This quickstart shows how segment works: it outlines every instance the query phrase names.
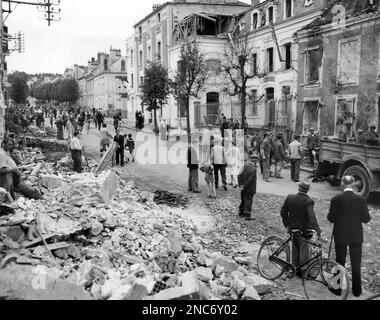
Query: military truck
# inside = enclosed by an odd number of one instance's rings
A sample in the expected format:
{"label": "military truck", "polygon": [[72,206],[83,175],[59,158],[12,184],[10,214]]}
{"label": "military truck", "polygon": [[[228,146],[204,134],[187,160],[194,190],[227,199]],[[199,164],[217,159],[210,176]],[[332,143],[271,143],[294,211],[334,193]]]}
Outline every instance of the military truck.
{"label": "military truck", "polygon": [[357,144],[353,142],[344,142],[338,141],[328,138],[323,138],[321,141],[319,174],[324,176],[331,175],[335,175],[339,179],[346,175],[350,175],[354,177],[356,181],[355,190],[358,194],[368,198],[371,192],[376,192],[380,191],[380,147]]}

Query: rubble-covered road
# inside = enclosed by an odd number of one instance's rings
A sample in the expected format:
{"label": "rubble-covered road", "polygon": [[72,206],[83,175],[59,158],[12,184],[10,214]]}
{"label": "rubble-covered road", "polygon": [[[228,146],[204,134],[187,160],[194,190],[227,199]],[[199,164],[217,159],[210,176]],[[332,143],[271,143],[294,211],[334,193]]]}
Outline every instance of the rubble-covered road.
{"label": "rubble-covered road", "polygon": [[[65,158],[57,163],[38,160],[42,165],[27,169],[26,173],[39,170],[28,179],[33,185],[40,184],[45,197],[38,201],[20,198],[12,205],[16,213],[0,216],[0,299],[108,299],[112,300],[135,299],[303,299],[302,285],[296,280],[270,282],[259,276],[256,267],[256,258],[261,240],[272,234],[285,234],[278,214],[284,197],[276,195],[257,194],[254,203],[255,221],[248,222],[237,217],[238,195],[237,191],[221,192],[217,200],[209,200],[204,193],[195,195],[187,192],[184,186],[158,174],[159,179],[147,181],[138,177],[145,169],[135,163],[124,168],[116,167],[97,176],[90,173],[74,174],[70,170],[70,158]],[[376,261],[379,235],[379,210],[371,209],[373,221],[366,228],[367,240],[364,246],[363,273],[366,288],[377,290],[379,265]],[[316,209],[319,221],[326,237],[330,235],[330,227],[326,220],[328,201],[316,200]],[[93,168],[98,157],[98,141],[93,134],[82,138]],[[29,149],[29,156],[33,154],[40,154],[38,149]]]}

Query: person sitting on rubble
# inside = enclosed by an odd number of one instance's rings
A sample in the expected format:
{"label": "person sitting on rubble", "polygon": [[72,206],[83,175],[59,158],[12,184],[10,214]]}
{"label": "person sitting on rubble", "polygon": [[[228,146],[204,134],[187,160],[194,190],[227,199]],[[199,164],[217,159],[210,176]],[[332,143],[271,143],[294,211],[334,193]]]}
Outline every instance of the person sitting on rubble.
{"label": "person sitting on rubble", "polygon": [[376,127],[375,126],[371,126],[370,129],[367,134],[366,141],[367,145],[374,146],[379,146],[380,144],[379,136],[378,135],[376,131]]}
{"label": "person sitting on rubble", "polygon": [[15,192],[19,193],[28,198],[37,200],[42,198],[40,191],[36,188],[31,187],[26,181],[26,177],[19,171],[15,162],[10,156],[7,152],[7,144],[4,144],[4,149],[0,146],[0,187],[4,188],[8,192],[14,200],[16,197]]}

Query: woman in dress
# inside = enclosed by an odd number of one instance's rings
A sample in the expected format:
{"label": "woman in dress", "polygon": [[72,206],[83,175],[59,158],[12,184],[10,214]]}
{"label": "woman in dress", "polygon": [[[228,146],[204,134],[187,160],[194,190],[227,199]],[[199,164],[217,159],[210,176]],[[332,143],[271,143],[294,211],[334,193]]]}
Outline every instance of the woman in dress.
{"label": "woman in dress", "polygon": [[227,140],[226,143],[225,151],[227,166],[226,170],[226,174],[231,180],[230,185],[234,186],[234,188],[237,188],[238,184],[238,175],[243,164],[242,157],[242,156],[239,151],[239,148],[231,140]]}

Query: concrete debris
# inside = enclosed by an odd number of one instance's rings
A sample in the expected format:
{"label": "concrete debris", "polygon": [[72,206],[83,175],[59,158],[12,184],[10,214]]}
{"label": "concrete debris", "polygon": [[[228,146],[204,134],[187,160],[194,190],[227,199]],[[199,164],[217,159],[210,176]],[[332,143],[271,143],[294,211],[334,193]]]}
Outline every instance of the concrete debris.
{"label": "concrete debris", "polygon": [[247,276],[244,276],[243,279],[248,285],[250,285],[255,288],[256,291],[260,294],[264,294],[269,292],[275,287],[276,287],[275,283],[272,282],[258,275],[252,273]]}
{"label": "concrete debris", "polygon": [[[222,299],[255,298],[253,290],[261,294],[272,288],[273,284],[253,274],[242,266],[252,267],[246,262],[257,249],[248,243],[230,245],[238,250],[234,252],[233,258],[203,247],[213,242],[195,232],[195,224],[181,213],[188,199],[179,194],[163,191],[152,193],[137,189],[132,181],[122,182],[113,171],[105,171],[98,175],[91,173],[76,174],[71,172],[71,160],[69,156],[51,163],[42,161],[25,169],[23,173],[30,174],[29,181],[34,187],[40,185],[43,189],[43,198],[37,201],[20,197],[11,205],[15,212],[0,216],[0,274],[0,298],[13,299],[94,299],[98,300],[175,299]],[[33,156],[24,156],[35,160],[41,149],[36,148],[27,150]],[[48,290],[35,290],[32,284],[40,285],[44,280]],[[44,279],[36,277],[36,270],[44,275]],[[0,188],[0,199],[5,195]]]}
{"label": "concrete debris", "polygon": [[71,177],[72,185],[70,201],[74,206],[82,206],[85,202],[90,203],[109,203],[115,193],[116,193],[119,183],[117,175],[111,171],[106,171],[95,177],[93,173],[88,173],[78,174]]}
{"label": "concrete debris", "polygon": [[58,187],[62,185],[63,183],[63,178],[60,176],[44,174],[39,176],[39,182],[40,186],[44,187],[48,189],[53,189]]}
{"label": "concrete debris", "polygon": [[199,280],[206,282],[211,281],[213,278],[212,270],[211,268],[199,267],[195,269],[195,271]]}
{"label": "concrete debris", "polygon": [[244,293],[242,297],[242,300],[261,300],[261,298],[258,293],[255,289],[255,288],[249,285],[248,285],[244,291]]}

